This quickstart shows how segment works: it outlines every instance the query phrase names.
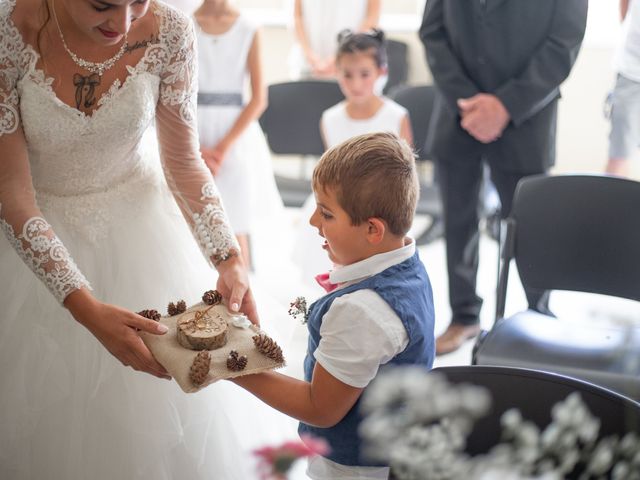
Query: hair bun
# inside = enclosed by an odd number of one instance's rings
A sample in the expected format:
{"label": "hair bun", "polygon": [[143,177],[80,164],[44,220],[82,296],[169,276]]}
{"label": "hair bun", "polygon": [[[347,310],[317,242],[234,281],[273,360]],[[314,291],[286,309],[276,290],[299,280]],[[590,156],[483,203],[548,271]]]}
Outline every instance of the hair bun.
{"label": "hair bun", "polygon": [[384,43],[385,37],[384,31],[378,28],[373,28],[368,32],[370,36],[371,36],[377,40],[381,43]]}
{"label": "hair bun", "polygon": [[352,36],[354,33],[352,30],[347,28],[342,30],[338,33],[337,38],[338,44],[340,44],[348,38]]}

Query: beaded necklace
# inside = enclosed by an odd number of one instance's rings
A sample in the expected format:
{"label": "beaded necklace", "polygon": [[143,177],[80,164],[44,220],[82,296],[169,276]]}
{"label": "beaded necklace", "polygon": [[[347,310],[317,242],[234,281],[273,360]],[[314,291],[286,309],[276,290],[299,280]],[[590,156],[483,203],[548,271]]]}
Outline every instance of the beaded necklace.
{"label": "beaded necklace", "polygon": [[74,62],[77,65],[86,70],[99,75],[102,76],[104,72],[113,67],[118,60],[123,56],[128,46],[127,35],[125,33],[124,42],[118,52],[112,57],[103,62],[91,62],[78,57],[76,54],[69,49],[64,38],[61,28],[59,24],[55,8],[55,0],[52,0],[52,5],[53,15],[62,43],[66,51]]}

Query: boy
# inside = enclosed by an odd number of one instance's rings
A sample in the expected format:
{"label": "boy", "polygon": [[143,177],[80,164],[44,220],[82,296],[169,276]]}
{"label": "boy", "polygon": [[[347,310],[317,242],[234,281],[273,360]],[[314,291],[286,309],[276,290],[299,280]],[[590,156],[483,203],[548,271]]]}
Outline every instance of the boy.
{"label": "boy", "polygon": [[384,466],[373,466],[360,456],[360,442],[357,431],[360,420],[358,406],[360,396],[383,364],[418,364],[431,368],[434,356],[434,314],[431,288],[427,274],[417,255],[414,242],[405,236],[411,225],[418,195],[418,182],[414,156],[407,144],[392,134],[379,133],[357,136],[327,151],[320,160],[313,173],[313,188],[318,206],[309,221],[325,239],[323,247],[336,267],[329,275],[328,293],[310,306],[308,319],[309,343],[304,365],[305,382],[274,372],[237,377],[233,381],[284,413],[300,420],[299,432],[322,438],[328,441],[332,451],[326,457],[311,459],[307,473],[313,479],[358,478],[387,478],[390,470]]}

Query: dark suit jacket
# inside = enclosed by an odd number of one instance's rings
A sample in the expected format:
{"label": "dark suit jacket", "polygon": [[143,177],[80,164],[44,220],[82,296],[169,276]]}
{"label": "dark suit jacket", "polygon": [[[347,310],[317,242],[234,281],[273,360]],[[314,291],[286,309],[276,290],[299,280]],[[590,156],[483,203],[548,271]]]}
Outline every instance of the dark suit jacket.
{"label": "dark suit jacket", "polygon": [[[427,0],[420,35],[439,96],[431,123],[426,148],[438,161],[460,160],[486,154],[492,166],[509,171],[524,173],[540,172],[553,164],[555,159],[555,120],[559,86],[569,74],[577,56],[585,31],[587,12],[587,0]],[[461,128],[456,100],[473,96],[481,92],[494,94],[503,102],[512,119],[499,140],[484,146]]]}

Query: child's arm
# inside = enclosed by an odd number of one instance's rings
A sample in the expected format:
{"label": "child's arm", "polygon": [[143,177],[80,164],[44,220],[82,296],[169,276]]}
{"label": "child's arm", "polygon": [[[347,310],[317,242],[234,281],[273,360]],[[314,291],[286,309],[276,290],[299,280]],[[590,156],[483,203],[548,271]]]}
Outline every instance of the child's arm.
{"label": "child's arm", "polygon": [[319,62],[319,59],[311,47],[305,30],[304,21],[304,14],[302,4],[302,0],[295,0],[294,5],[294,24],[295,36],[303,52],[305,58],[312,70],[315,71]]}
{"label": "child's arm", "polygon": [[325,118],[324,111],[320,121],[319,128],[321,137],[325,150],[327,150],[330,148],[327,141],[326,129],[325,128]]}
{"label": "child's arm", "polygon": [[267,107],[267,95],[263,80],[261,64],[259,30],[256,30],[249,52],[248,51],[247,66],[250,75],[251,93],[251,98],[242,111],[230,129],[213,150],[218,157],[218,162],[222,163],[227,152],[232,145],[245,130],[251,122],[257,119]]}
{"label": "child's arm", "polygon": [[310,383],[272,371],[258,374],[235,377],[232,381],[250,392],[272,407],[284,413],[305,423],[327,429],[342,420],[361,395],[363,388],[358,388],[345,384],[328,373],[320,364],[316,363]]}
{"label": "child's arm", "polygon": [[381,0],[368,0],[367,5],[367,9],[365,17],[359,27],[359,31],[368,31],[378,26],[380,20]]}
{"label": "child's arm", "polygon": [[403,117],[401,122],[399,136],[403,139],[413,148],[414,146],[413,140],[412,129],[410,119],[408,114]]}
{"label": "child's arm", "polygon": [[630,1],[628,0],[620,0],[619,7],[620,17],[620,21],[623,22],[626,17],[628,10]]}

